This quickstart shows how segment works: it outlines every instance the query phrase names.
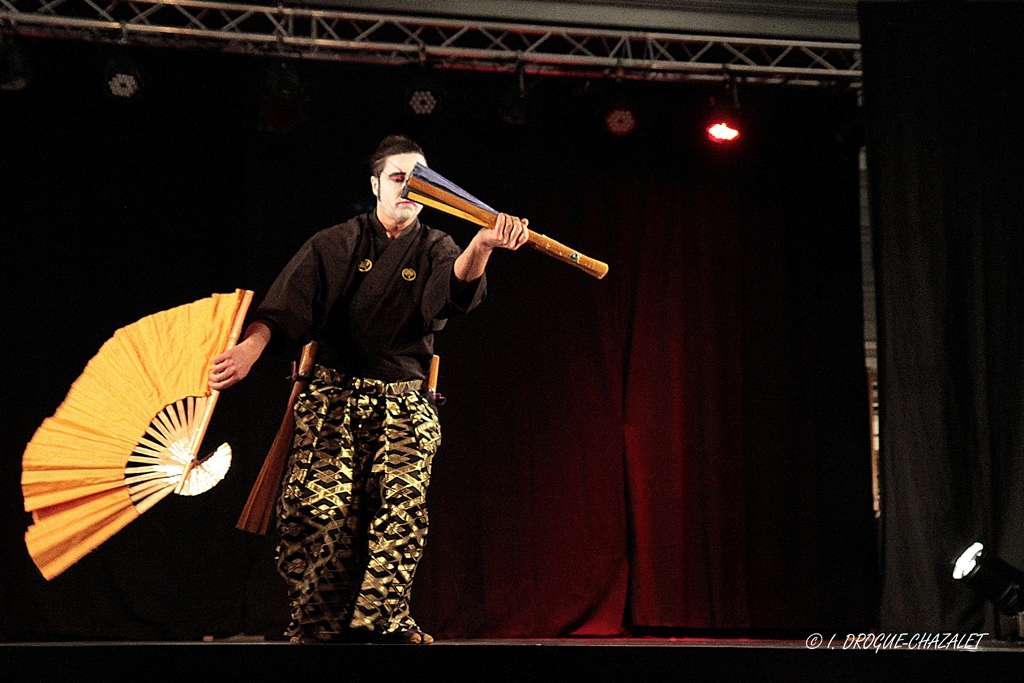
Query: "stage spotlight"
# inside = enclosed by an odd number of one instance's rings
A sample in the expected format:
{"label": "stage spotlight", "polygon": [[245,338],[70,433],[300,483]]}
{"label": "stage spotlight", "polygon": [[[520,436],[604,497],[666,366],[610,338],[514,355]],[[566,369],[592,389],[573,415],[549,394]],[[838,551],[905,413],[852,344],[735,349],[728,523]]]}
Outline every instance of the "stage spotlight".
{"label": "stage spotlight", "polygon": [[299,75],[294,68],[284,61],[273,61],[266,69],[262,86],[262,98],[260,116],[260,129],[269,132],[288,133],[305,121],[307,98]]}
{"label": "stage spotlight", "polygon": [[423,117],[435,115],[440,111],[444,98],[441,88],[430,76],[422,76],[413,80],[407,88],[406,93],[405,106],[414,116]]}
{"label": "stage spotlight", "polygon": [[705,131],[709,140],[717,144],[724,144],[733,142],[741,137],[741,128],[739,122],[739,105],[737,84],[731,74],[727,74],[723,89],[719,95],[711,97],[711,112],[706,122]]}
{"label": "stage spotlight", "polygon": [[716,120],[708,126],[706,130],[708,139],[715,143],[722,144],[734,141],[740,136],[740,132],[738,128],[732,127],[728,121],[722,120]]}
{"label": "stage spotlight", "polygon": [[128,73],[119,73],[114,74],[108,81],[108,84],[111,94],[117,97],[130,98],[140,91],[140,81],[135,75]]}
{"label": "stage spotlight", "polygon": [[428,89],[418,89],[412,91],[408,101],[408,105],[412,112],[417,115],[432,115],[439,106],[439,99],[434,92]]}
{"label": "stage spotlight", "polygon": [[629,136],[636,131],[640,124],[641,120],[636,101],[618,80],[605,95],[600,98],[599,116],[603,126],[609,134],[619,137]]}
{"label": "stage spotlight", "polygon": [[0,90],[7,91],[18,91],[27,88],[30,79],[30,75],[27,61],[20,47],[12,37],[0,33]]}
{"label": "stage spotlight", "polygon": [[627,106],[620,105],[610,109],[606,114],[604,120],[604,124],[606,129],[610,134],[618,136],[625,136],[630,134],[637,128],[637,116],[633,109]]}
{"label": "stage spotlight", "polygon": [[525,67],[521,62],[517,67],[514,81],[501,95],[500,100],[501,116],[504,121],[512,125],[524,125],[527,121],[527,90],[525,84]]}
{"label": "stage spotlight", "polygon": [[104,69],[104,85],[107,95],[118,101],[127,101],[138,98],[143,90],[143,80],[141,72],[133,60],[126,56],[120,55],[108,61]]}
{"label": "stage spotlight", "polygon": [[993,603],[1000,612],[1008,616],[1017,617],[1021,611],[1020,598],[1021,589],[1024,584],[1024,573],[997,557],[986,552],[982,543],[976,542],[964,551],[954,563],[953,578],[964,581]]}

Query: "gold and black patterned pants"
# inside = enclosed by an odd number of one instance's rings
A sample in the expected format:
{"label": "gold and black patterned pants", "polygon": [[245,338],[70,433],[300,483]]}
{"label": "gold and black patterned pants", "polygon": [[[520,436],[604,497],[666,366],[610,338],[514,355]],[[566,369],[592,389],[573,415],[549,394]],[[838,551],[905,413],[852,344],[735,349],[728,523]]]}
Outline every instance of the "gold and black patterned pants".
{"label": "gold and black patterned pants", "polygon": [[278,508],[278,569],[287,582],[292,615],[286,636],[310,637],[324,641],[343,640],[355,634],[394,634],[418,628],[409,611],[410,590],[427,535],[428,515],[425,500],[432,457],[440,443],[440,430],[435,407],[419,388],[419,381],[387,384],[378,380],[356,378],[344,379],[333,370],[317,366],[313,381],[295,404],[296,430],[291,457]]}

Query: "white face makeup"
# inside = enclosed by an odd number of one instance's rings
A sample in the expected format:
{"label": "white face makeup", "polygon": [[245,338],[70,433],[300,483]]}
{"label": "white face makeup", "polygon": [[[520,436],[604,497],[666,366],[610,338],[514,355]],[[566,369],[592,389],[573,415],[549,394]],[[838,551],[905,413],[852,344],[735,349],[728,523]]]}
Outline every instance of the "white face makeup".
{"label": "white face makeup", "polygon": [[395,229],[402,230],[413,221],[422,209],[422,205],[402,197],[401,193],[407,179],[418,162],[426,167],[426,160],[420,153],[405,153],[386,157],[382,173],[378,176],[371,176],[371,186],[377,199],[377,216],[388,231]]}

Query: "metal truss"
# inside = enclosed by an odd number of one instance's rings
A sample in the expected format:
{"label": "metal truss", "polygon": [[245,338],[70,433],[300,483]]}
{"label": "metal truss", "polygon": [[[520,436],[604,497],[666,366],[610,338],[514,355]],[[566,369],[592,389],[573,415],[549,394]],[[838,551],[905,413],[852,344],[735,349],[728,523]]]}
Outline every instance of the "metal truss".
{"label": "metal truss", "polygon": [[859,44],[847,43],[723,37],[419,17],[192,0],[0,0],[0,20],[7,31],[28,35],[267,55],[271,54],[312,59],[398,65],[418,61],[442,68],[507,71],[519,68],[533,74],[671,82],[734,79],[767,84],[859,86],[862,74]]}

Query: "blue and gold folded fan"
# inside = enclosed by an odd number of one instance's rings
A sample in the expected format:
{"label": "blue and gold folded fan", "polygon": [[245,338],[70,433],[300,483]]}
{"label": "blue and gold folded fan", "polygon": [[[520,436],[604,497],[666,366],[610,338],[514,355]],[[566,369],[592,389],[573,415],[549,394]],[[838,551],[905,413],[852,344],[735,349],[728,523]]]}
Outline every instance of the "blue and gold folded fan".
{"label": "blue and gold folded fan", "polygon": [[[403,190],[402,196],[411,200],[437,209],[487,228],[494,228],[499,212],[473,196],[439,174],[420,164],[416,164]],[[603,278],[608,271],[607,264],[587,256],[537,232],[530,229],[528,243],[534,248],[556,258],[579,268],[599,279]]]}

